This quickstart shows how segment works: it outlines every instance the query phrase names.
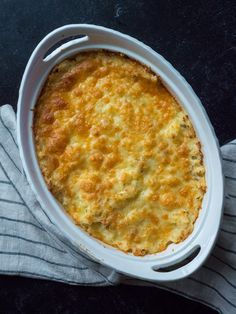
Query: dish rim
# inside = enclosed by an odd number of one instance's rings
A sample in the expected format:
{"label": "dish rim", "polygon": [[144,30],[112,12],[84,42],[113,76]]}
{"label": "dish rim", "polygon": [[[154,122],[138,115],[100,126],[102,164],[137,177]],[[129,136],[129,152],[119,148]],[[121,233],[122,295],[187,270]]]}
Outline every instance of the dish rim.
{"label": "dish rim", "polygon": [[[160,281],[167,281],[176,280],[188,276],[202,264],[208,256],[216,240],[222,213],[224,189],[222,166],[218,142],[208,117],[198,98],[191,87],[179,73],[164,58],[149,47],[133,38],[116,31],[99,26],[86,24],[74,24],[61,27],[50,33],[41,41],[32,54],[26,67],[22,80],[19,93],[17,119],[17,131],[20,154],[27,178],[40,203],[49,216],[56,224],[71,240],[75,242],[83,252],[102,263],[115,269],[120,272],[139,278]],[[186,240],[177,244],[169,245],[165,251],[159,253],[138,257],[124,253],[97,240],[76,226],[78,238],[74,238],[67,228],[65,233],[65,220],[69,219],[70,223],[74,224],[71,220],[62,210],[48,190],[44,181],[41,174],[34,149],[32,153],[32,130],[29,128],[33,113],[26,113],[25,103],[29,93],[30,78],[34,77],[38,80],[28,103],[32,109],[45,80],[53,67],[64,59],[78,52],[104,48],[104,35],[106,35],[105,43],[109,46],[109,50],[122,52],[148,66],[159,76],[180,104],[187,112],[203,147],[203,142],[198,133],[200,126],[195,122],[199,119],[194,114],[193,108],[189,104],[188,111],[185,105],[191,101],[180,101],[184,99],[181,93],[173,83],[174,79],[188,92],[203,118],[205,127],[209,130],[206,135],[213,141],[204,147],[203,156],[207,158],[209,154],[215,152],[215,162],[218,166],[217,172],[218,182],[218,209],[213,230],[207,232],[205,228],[202,232],[203,219],[209,218],[209,210],[203,209],[211,205],[212,201],[207,198],[199,215],[201,219],[200,226],[196,227],[199,217],[195,223],[193,233],[188,236]],[[189,263],[173,271],[164,273],[154,270],[158,267],[165,267],[176,263],[185,258],[198,246],[202,247],[197,256]],[[87,35],[78,39],[73,39],[57,48],[45,58],[45,53],[54,43],[71,35],[82,34]],[[212,176],[211,166],[205,164],[208,176]],[[175,78],[171,81],[166,74],[171,75]],[[208,177],[207,184],[208,189],[210,179]],[[127,50],[127,43],[132,47]],[[121,46],[122,41],[126,46]],[[154,65],[152,60],[157,61]],[[159,65],[158,70],[156,63]]]}

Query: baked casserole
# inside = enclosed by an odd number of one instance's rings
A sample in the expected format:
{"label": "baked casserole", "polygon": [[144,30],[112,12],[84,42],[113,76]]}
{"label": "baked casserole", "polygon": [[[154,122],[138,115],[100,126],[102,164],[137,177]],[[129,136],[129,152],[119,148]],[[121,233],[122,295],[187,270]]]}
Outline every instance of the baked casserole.
{"label": "baked casserole", "polygon": [[159,77],[144,65],[119,53],[97,50],[98,51],[83,52],[58,64],[49,75],[36,104],[33,124],[36,151],[40,168],[50,191],[79,226],[94,237],[125,252],[129,252],[139,256],[156,253],[165,250],[169,243],[180,243],[193,231],[194,223],[198,216],[206,189],[205,172],[200,142],[186,113],[162,83]]}

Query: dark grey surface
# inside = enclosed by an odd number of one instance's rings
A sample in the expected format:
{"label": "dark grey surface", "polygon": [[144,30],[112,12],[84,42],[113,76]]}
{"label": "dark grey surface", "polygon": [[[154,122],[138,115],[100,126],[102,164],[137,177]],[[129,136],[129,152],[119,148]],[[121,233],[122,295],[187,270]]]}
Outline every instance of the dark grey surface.
{"label": "dark grey surface", "polygon": [[[217,0],[191,1],[166,0],[160,1],[136,1],[132,0],[124,1],[60,1],[0,0],[0,104],[10,103],[16,107],[19,84],[27,61],[34,47],[47,33],[57,27],[71,23],[92,23],[110,27],[131,35],[146,43],[160,53],[176,67],[192,86],[202,101],[214,126],[217,135],[221,144],[236,137],[236,7],[236,1],[221,1]],[[117,313],[213,313],[213,311],[202,305],[154,288],[126,287],[122,286],[106,288],[76,287],[36,280],[0,276],[0,309],[6,313],[43,313],[47,312],[60,313],[88,313],[92,312]]]}

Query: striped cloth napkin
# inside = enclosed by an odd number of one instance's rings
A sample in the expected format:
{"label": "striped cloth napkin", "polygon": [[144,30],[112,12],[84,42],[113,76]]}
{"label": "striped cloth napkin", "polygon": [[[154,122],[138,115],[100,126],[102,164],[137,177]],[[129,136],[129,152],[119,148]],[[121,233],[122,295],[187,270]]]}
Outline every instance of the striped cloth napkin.
{"label": "striped cloth napkin", "polygon": [[25,177],[19,156],[16,135],[16,123],[15,114],[11,106],[5,105],[0,108],[0,270],[0,274],[17,275],[58,281],[70,284],[75,284],[87,286],[102,286],[119,284],[144,285],[162,288],[208,305],[221,313],[236,313],[236,140],[222,147],[223,164],[226,181],[226,190],[224,215],[217,244],[208,261],[196,272],[187,278],[176,282],[158,284],[129,278],[101,265],[85,256],[70,242],[64,236],[50,220],[37,201]]}

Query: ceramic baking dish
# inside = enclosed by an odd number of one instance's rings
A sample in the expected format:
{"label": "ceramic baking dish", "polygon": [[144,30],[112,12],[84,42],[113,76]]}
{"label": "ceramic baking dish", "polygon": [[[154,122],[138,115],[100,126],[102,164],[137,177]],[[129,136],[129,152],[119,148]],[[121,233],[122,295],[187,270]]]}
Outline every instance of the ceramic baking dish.
{"label": "ceramic baking dish", "polygon": [[[24,72],[19,92],[17,119],[17,130],[20,153],[26,175],[31,186],[38,200],[51,219],[60,229],[68,239],[74,241],[83,252],[102,263],[128,275],[148,280],[160,281],[170,281],[184,278],[199,268],[206,259],[214,245],[219,228],[222,213],[223,199],[223,178],[221,160],[217,139],[203,106],[191,87],[185,80],[163,57],[141,42],[131,37],[110,29],[94,25],[80,24],[76,25],[67,25],[57,29],[47,35],[37,46],[31,56]],[[165,251],[155,254],[139,257],[124,253],[97,240],[90,236],[73,223],[71,219],[50,193],[45,183],[38,164],[35,151],[32,129],[33,117],[33,111],[37,98],[48,75],[53,67],[64,59],[82,51],[90,51],[96,49],[104,49],[121,52],[135,59],[148,66],[159,75],[166,86],[187,112],[193,124],[202,146],[206,171],[207,191],[203,201],[203,205],[191,235],[184,241],[178,244],[171,244]]]}

